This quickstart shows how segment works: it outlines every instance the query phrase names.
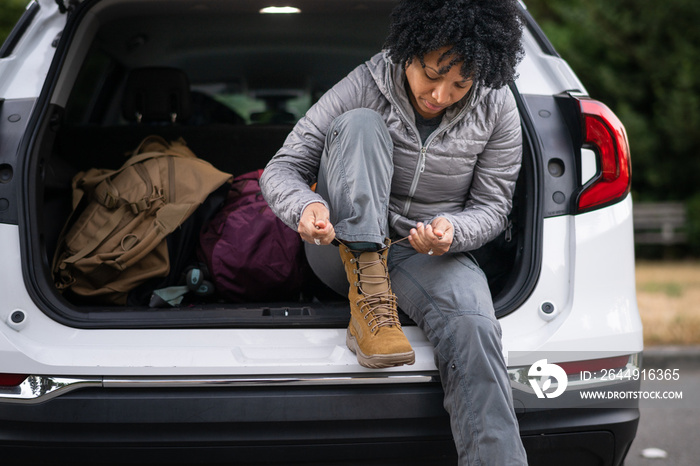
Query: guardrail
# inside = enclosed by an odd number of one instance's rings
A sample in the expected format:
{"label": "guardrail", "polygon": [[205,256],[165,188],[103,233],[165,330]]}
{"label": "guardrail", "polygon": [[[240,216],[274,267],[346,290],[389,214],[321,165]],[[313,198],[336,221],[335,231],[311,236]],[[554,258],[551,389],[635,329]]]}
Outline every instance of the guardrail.
{"label": "guardrail", "polygon": [[633,209],[634,225],[634,238],[636,244],[645,245],[670,245],[683,244],[687,242],[686,228],[687,224],[687,215],[685,205],[679,202],[660,202],[656,203],[641,203],[635,204]]}

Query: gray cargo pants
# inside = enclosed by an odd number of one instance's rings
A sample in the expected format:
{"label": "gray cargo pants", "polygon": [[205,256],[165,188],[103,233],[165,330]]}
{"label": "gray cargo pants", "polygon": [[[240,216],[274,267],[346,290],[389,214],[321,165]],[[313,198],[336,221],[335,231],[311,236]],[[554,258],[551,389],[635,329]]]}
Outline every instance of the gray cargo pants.
{"label": "gray cargo pants", "polygon": [[[506,466],[527,464],[513,407],[512,395],[501,345],[501,329],[495,315],[485,275],[468,254],[456,253],[434,256],[420,254],[403,242],[390,248],[388,260],[392,288],[398,299],[399,307],[411,317],[424,332],[435,348],[435,357],[444,390],[444,405],[449,415],[460,465],[483,465]],[[393,171],[391,138],[380,115],[368,109],[358,109],[345,113],[336,119],[329,130],[319,172],[318,191],[330,205],[331,220],[338,238],[348,241],[363,241],[381,243],[389,234],[387,209]],[[336,247],[307,245],[307,256],[315,272],[328,285],[341,294],[347,295],[349,285]]]}

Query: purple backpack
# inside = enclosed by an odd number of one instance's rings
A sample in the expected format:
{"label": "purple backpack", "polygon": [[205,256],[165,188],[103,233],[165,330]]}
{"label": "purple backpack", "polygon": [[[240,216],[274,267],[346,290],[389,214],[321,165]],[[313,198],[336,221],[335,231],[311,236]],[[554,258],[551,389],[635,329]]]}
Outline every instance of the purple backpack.
{"label": "purple backpack", "polygon": [[201,231],[198,252],[200,260],[206,264],[212,281],[218,295],[234,302],[264,302],[284,300],[298,300],[308,267],[306,263],[302,241],[298,233],[287,226],[275,216],[262,196],[258,182],[263,169],[235,177],[224,206]]}

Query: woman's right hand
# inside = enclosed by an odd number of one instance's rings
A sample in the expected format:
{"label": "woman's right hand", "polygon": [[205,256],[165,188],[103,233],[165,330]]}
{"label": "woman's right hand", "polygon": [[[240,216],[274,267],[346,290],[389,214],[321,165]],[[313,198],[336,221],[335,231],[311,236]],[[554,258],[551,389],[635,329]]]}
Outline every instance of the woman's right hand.
{"label": "woman's right hand", "polygon": [[330,212],[323,203],[315,202],[308,205],[304,210],[299,221],[298,232],[303,240],[312,244],[323,245],[330,244],[335,238],[335,233],[334,228],[329,219]]}
{"label": "woman's right hand", "polygon": [[409,240],[410,243],[416,251],[424,254],[440,256],[448,252],[453,241],[454,233],[452,224],[445,217],[437,217],[430,225],[425,225],[420,221],[415,228],[410,229]]}

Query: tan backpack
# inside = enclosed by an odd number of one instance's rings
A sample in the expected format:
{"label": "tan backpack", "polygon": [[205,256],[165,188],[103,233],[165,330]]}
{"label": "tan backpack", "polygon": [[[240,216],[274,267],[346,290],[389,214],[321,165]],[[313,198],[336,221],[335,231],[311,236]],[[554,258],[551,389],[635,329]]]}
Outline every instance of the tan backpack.
{"label": "tan backpack", "polygon": [[77,174],[73,179],[73,211],[60,237],[53,264],[54,277],[57,288],[62,291],[70,289],[74,294],[104,303],[125,304],[129,291],[150,279],[168,276],[170,266],[166,237],[183,223],[204,201],[213,191],[232,180],[232,175],[220,171],[204,160],[197,158],[181,139],[170,143],[158,136],[150,136],[144,139],[125,164],[119,170],[91,169]]}

